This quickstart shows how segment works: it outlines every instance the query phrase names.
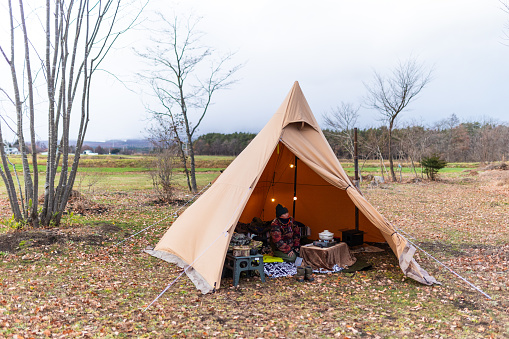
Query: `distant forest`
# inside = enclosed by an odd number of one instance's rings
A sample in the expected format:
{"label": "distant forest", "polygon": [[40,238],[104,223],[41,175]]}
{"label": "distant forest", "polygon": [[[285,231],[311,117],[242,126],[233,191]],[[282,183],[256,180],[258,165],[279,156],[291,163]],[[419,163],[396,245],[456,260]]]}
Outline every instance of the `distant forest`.
{"label": "distant forest", "polygon": [[194,143],[194,148],[195,154],[202,155],[224,155],[235,156],[239,154],[249,143],[256,135],[252,133],[236,133],[238,132],[230,134],[210,133],[200,136]]}
{"label": "distant forest", "polygon": [[[448,162],[483,162],[504,161],[509,158],[509,125],[488,121],[461,122],[453,115],[448,118],[427,126],[420,124],[411,124],[393,130],[393,155],[395,160],[420,162],[421,157],[436,153]],[[202,155],[238,155],[256,135],[251,133],[236,133],[230,134],[210,133],[200,136],[195,142],[195,153]],[[387,142],[388,135],[386,127],[382,127],[362,129],[358,129],[358,150],[360,159],[388,159]],[[351,159],[353,150],[353,130],[336,130],[324,129],[324,134],[337,157],[343,159]]]}

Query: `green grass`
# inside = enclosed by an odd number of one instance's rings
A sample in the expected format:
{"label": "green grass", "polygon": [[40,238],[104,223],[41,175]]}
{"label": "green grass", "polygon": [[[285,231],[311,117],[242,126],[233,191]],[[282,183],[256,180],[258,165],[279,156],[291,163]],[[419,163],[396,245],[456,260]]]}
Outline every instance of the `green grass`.
{"label": "green grass", "polygon": [[[440,170],[439,173],[457,173],[462,172],[466,170],[473,170],[477,168],[471,167],[447,167]],[[365,167],[360,171],[363,173],[381,173],[381,167]],[[414,169],[407,167],[402,167],[402,173],[414,173]],[[344,170],[349,174],[354,173],[354,167],[349,167],[343,166]],[[399,168],[395,167],[394,169],[396,173],[399,173]],[[417,173],[420,174],[421,172],[420,168],[416,168]],[[386,167],[387,171],[390,172],[390,168]],[[385,169],[384,172],[385,174]]]}
{"label": "green grass", "polygon": [[[95,156],[80,156],[80,168],[97,168],[101,167],[110,168],[152,168],[155,158],[153,155],[133,155],[129,156],[123,155],[99,155]],[[196,168],[224,168],[236,158],[233,156],[195,156],[195,164]],[[21,156],[12,156],[8,159],[19,169],[21,168],[22,162]],[[47,156],[38,156],[38,169],[45,168],[47,159]],[[69,161],[70,165],[75,157],[71,156]],[[32,162],[31,157],[27,157],[30,165]],[[186,166],[190,167],[189,160]]]}
{"label": "green grass", "polygon": [[[91,175],[91,173],[87,173],[79,172],[75,182],[74,189],[81,191],[105,190],[120,191],[130,191],[151,189],[153,187],[151,178],[148,173],[132,172],[106,172],[95,175]],[[219,172],[197,172],[196,180],[198,186],[204,186],[215,179],[219,174]],[[187,187],[187,180],[184,173],[176,173],[173,177],[174,184],[178,186]],[[44,178],[40,177],[39,191],[43,193]],[[5,187],[3,184],[0,188],[0,193],[6,195]]]}
{"label": "green grass", "polygon": [[78,172],[87,173],[116,173],[137,172],[146,172],[152,170],[149,168],[132,168],[126,167],[128,168],[118,167],[113,168],[109,167],[80,167]]}
{"label": "green grass", "polygon": [[216,156],[202,155],[198,155],[194,157],[196,161],[233,161],[235,158],[235,156]]}
{"label": "green grass", "polygon": [[[97,173],[114,172],[143,172],[150,171],[150,168],[144,167],[87,167],[79,166],[79,172],[93,172]],[[46,173],[47,169],[45,165],[38,165],[37,167],[39,173]],[[23,173],[23,169],[20,164],[16,166],[16,170],[19,175]],[[62,169],[62,166],[57,167],[57,172],[60,173]],[[33,172],[33,166],[29,164],[30,172]],[[70,172],[72,168],[69,165],[68,172]],[[12,171],[12,167],[10,167],[11,173]]]}
{"label": "green grass", "polygon": [[[195,168],[195,172],[219,172],[225,169],[226,168]],[[175,171],[180,172],[184,172],[184,168],[175,168]],[[189,167],[188,170],[189,171],[190,171]]]}
{"label": "green grass", "polygon": [[[99,155],[97,156],[85,156],[81,158],[78,172],[74,188],[78,190],[122,190],[131,191],[148,189],[152,188],[152,181],[149,173],[154,160],[154,156],[137,156]],[[195,156],[196,164],[197,184],[202,187],[215,179],[221,170],[225,169],[235,158],[234,156]],[[478,163],[452,163],[438,173],[448,174],[459,173],[466,170],[477,168]],[[362,174],[377,174],[382,172],[378,161],[366,161],[366,167],[361,169]],[[187,187],[187,181],[183,172],[183,168],[175,168],[174,183],[179,186]],[[38,166],[39,172],[39,191],[43,192],[46,167],[42,164]],[[14,156],[9,159],[16,165],[21,184],[23,185],[23,179],[20,156]],[[345,160],[340,160],[347,174],[353,176],[354,172],[353,162]],[[407,163],[403,163],[402,173],[407,175],[414,172]],[[5,186],[1,185],[0,194],[5,195]],[[46,156],[40,156],[38,160],[42,163],[46,160]],[[399,174],[398,168],[394,168]],[[417,174],[421,169],[417,168]]]}
{"label": "green grass", "polygon": [[[78,171],[82,173],[115,173],[138,172],[148,172],[154,169],[153,168],[143,167],[84,167],[80,166]],[[219,172],[225,169],[227,167],[221,167],[219,168],[196,168],[195,171],[198,172]],[[42,165],[38,165],[38,169],[39,173],[46,173],[46,166]],[[23,170],[20,166],[16,168],[18,175],[22,174]],[[177,172],[184,172],[184,167],[180,168],[173,169]],[[60,173],[62,169],[59,165],[56,172]],[[30,165],[30,171],[33,172],[33,166]],[[71,167],[68,167],[68,172],[71,172]]]}

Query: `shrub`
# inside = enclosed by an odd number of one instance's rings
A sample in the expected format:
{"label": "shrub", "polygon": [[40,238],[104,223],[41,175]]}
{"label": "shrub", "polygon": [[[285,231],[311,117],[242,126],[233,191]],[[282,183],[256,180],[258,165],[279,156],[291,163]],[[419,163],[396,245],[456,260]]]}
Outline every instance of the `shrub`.
{"label": "shrub", "polygon": [[172,201],[174,197],[175,192],[175,188],[172,181],[173,177],[173,171],[178,161],[178,157],[170,150],[163,150],[161,153],[157,154],[156,158],[154,162],[154,170],[150,173],[155,191],[161,201],[168,203]]}
{"label": "shrub", "polygon": [[436,180],[437,173],[438,173],[440,169],[444,168],[447,164],[446,160],[441,159],[440,155],[439,155],[435,153],[428,157],[423,157],[421,160],[421,164],[424,168],[424,172],[427,176],[428,178],[432,180]]}

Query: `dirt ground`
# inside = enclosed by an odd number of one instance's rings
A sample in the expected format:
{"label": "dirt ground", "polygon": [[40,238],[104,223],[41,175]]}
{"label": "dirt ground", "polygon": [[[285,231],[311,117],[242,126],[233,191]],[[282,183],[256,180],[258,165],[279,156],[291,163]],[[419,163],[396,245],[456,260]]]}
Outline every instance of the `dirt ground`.
{"label": "dirt ground", "polygon": [[[149,338],[185,337],[192,338],[326,338],[335,337],[392,338],[411,337],[434,338],[509,338],[509,171],[479,171],[441,177],[439,182],[426,181],[386,184],[376,188],[363,187],[364,196],[404,235],[422,249],[415,254],[420,265],[441,282],[442,286],[425,286],[403,276],[396,258],[388,248],[378,253],[358,253],[357,257],[372,264],[373,268],[367,271],[319,275],[314,283],[298,283],[292,278],[269,279],[263,284],[258,277],[242,277],[238,287],[232,287],[232,278],[224,278],[221,290],[202,296],[185,276],[175,280],[183,272],[179,268],[145,254],[142,250],[148,245],[154,245],[171,223],[169,219],[118,245],[118,242],[168,216],[176,207],[154,204],[151,192],[103,192],[87,197],[91,205],[99,206],[100,212],[85,208],[70,224],[60,228],[12,231],[0,235],[0,338],[144,337]],[[487,297],[453,274],[450,269],[462,276],[491,298]],[[169,290],[145,312],[144,309],[171,283]],[[7,203],[2,200],[0,210],[4,217],[9,217]]]}

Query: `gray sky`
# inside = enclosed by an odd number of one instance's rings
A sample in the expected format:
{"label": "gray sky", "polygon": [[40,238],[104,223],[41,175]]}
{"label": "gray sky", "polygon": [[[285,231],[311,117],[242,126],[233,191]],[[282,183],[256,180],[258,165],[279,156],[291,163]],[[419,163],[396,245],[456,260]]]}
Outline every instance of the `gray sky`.
{"label": "gray sky", "polygon": [[[366,91],[363,83],[372,80],[373,69],[386,74],[400,60],[405,60],[412,56],[434,69],[433,80],[401,116],[400,124],[413,119],[431,123],[455,114],[462,120],[480,120],[483,116],[501,121],[509,121],[509,45],[504,39],[504,31],[509,21],[509,15],[503,12],[499,0],[431,0],[421,1],[407,0],[305,1],[285,0],[271,1],[197,0],[177,2],[158,0],[151,3],[148,10],[159,10],[172,17],[174,8],[203,17],[199,28],[207,33],[204,42],[222,52],[237,51],[234,62],[246,64],[238,73],[239,82],[230,89],[217,94],[208,114],[202,123],[199,133],[218,132],[258,132],[277,109],[290,89],[294,81],[298,81],[318,121],[322,123],[322,114],[344,101],[359,104]],[[94,104],[87,140],[125,139],[143,137],[147,116],[141,99],[150,104],[150,98],[140,94],[143,89],[133,84],[135,72],[142,69],[140,62],[129,50],[143,43],[147,32],[133,31],[120,42],[118,49],[109,56],[109,66],[135,93],[129,91],[111,76],[98,78],[93,92]],[[380,126],[376,112],[362,108],[359,127]]]}

